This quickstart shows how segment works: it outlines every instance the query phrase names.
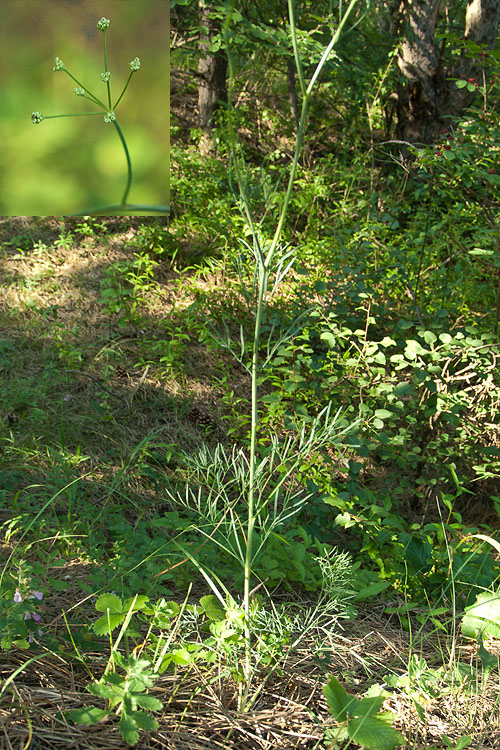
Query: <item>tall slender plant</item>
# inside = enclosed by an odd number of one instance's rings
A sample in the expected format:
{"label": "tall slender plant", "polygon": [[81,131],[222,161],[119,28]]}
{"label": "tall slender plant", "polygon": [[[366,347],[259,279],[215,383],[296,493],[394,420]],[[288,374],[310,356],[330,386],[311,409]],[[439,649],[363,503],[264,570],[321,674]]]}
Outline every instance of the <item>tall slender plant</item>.
{"label": "tall slender plant", "polygon": [[[236,4],[234,0],[221,28],[228,59],[229,81],[228,111],[230,156],[230,177],[248,226],[251,243],[243,242],[253,253],[256,306],[252,340],[248,343],[241,326],[238,352],[229,334],[218,339],[248,371],[251,377],[251,415],[249,451],[236,447],[229,453],[220,445],[212,452],[204,448],[198,456],[188,459],[188,474],[184,493],[176,489],[169,493],[172,503],[188,507],[197,515],[196,529],[201,534],[211,541],[241,565],[244,576],[243,610],[244,640],[243,691],[240,695],[240,706],[248,708],[252,701],[249,696],[252,679],[252,656],[259,637],[252,627],[254,611],[252,599],[253,572],[269,538],[304,507],[312,495],[298,486],[295,480],[300,466],[311,454],[340,441],[357,426],[332,413],[331,404],[326,405],[312,422],[303,425],[282,443],[272,434],[263,456],[257,451],[259,420],[259,380],[280,345],[291,338],[299,328],[299,321],[293,321],[287,329],[263,339],[262,331],[269,302],[294,262],[295,251],[281,241],[306,128],[307,113],[314,87],[323,68],[358,0],[352,0],[339,19],[338,26],[315,69],[310,81],[306,84],[297,41],[293,0],[288,2],[290,30],[302,98],[294,157],[290,166],[287,186],[282,197],[281,208],[273,236],[266,239],[254,217],[250,202],[245,162],[236,133],[235,112],[231,105],[235,75],[232,51],[232,15]],[[214,571],[206,572],[191,551],[179,544],[184,554],[200,571],[226,610],[234,610],[235,603],[229,592]],[[339,588],[345,593],[337,597],[334,585],[325,586],[324,595],[331,600],[324,605],[331,613],[344,609],[347,590],[339,579]],[[324,563],[333,581],[342,567],[326,557]],[[241,274],[242,287],[246,297],[245,280]]]}
{"label": "tall slender plant", "polygon": [[[263,363],[260,356],[262,326],[269,295],[270,278],[274,275],[273,292],[293,264],[293,250],[285,250],[282,244],[283,229],[287,216],[306,128],[308,110],[316,83],[327,60],[335,46],[358,0],[352,0],[340,17],[337,27],[323,53],[308,83],[305,77],[297,39],[294,4],[294,0],[288,0],[288,8],[290,33],[302,100],[294,154],[290,168],[287,186],[282,201],[281,208],[273,237],[267,243],[262,237],[253,215],[248,194],[242,151],[239,147],[230,108],[235,77],[234,61],[231,51],[231,11],[227,17],[223,27],[228,60],[229,81],[228,94],[231,135],[231,163],[238,185],[242,208],[250,229],[255,265],[257,288],[257,301],[253,335],[251,370],[251,409],[248,506],[244,568],[244,606],[246,618],[246,679],[250,678],[250,657],[251,647],[250,614],[254,536],[256,521],[263,508],[256,505],[256,471],[259,463],[256,452],[258,431],[258,408],[259,402],[258,385]],[[324,416],[329,417],[328,411]]]}

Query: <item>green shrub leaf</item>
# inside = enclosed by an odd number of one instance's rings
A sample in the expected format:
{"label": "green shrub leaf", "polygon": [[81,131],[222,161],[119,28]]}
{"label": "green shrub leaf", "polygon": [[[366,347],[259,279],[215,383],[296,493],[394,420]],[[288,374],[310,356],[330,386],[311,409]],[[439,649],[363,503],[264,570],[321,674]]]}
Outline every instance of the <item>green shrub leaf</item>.
{"label": "green shrub leaf", "polygon": [[74,709],[67,712],[66,715],[72,722],[80,724],[89,725],[95,724],[108,715],[107,711],[91,706],[78,709]]}
{"label": "green shrub leaf", "polygon": [[370,750],[393,750],[405,742],[403,736],[381,719],[373,716],[366,716],[352,719],[348,724],[348,732],[350,739]]}

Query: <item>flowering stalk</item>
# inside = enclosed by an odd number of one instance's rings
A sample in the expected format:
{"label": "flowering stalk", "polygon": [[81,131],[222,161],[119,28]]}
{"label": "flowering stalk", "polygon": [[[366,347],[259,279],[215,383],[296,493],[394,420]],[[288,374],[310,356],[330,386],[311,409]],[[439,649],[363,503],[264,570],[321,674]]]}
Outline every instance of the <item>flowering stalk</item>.
{"label": "flowering stalk", "polygon": [[[133,75],[140,70],[141,64],[139,57],[135,57],[129,64],[130,71],[124,88],[113,106],[112,101],[110,81],[111,74],[108,69],[106,33],[110,23],[109,19],[103,17],[98,21],[97,26],[103,33],[104,67],[104,72],[100,74],[101,81],[107,84],[107,103],[103,102],[100,98],[87,88],[67,69],[64,63],[59,57],[55,57],[54,72],[65,72],[77,85],[73,90],[74,94],[87,100],[100,107],[101,111],[93,112],[73,113],[47,116],[37,111],[31,114],[32,124],[40,124],[43,120],[64,117],[71,117],[101,115],[104,109],[104,123],[113,124],[123,147],[127,165],[127,180],[121,203],[116,209],[120,210],[131,207],[126,205],[133,178],[131,160],[125,137],[116,117],[115,111],[126,91]],[[160,213],[168,213],[170,207],[156,207]]]}
{"label": "flowering stalk", "polygon": [[[268,500],[259,501],[256,478],[258,467],[257,444],[259,421],[258,412],[259,400],[258,387],[262,369],[261,348],[262,328],[267,305],[268,285],[272,274],[280,275],[279,255],[284,227],[295,182],[306,126],[308,112],[315,84],[327,60],[358,0],[350,0],[349,5],[340,12],[339,23],[314,70],[308,84],[305,79],[303,63],[299,53],[296,30],[294,0],[288,0],[288,15],[292,46],[302,95],[302,103],[293,159],[289,168],[288,183],[283,195],[274,235],[268,244],[263,243],[251,209],[247,188],[247,179],[237,143],[237,133],[233,118],[229,118],[231,161],[238,182],[242,209],[249,226],[253,242],[257,295],[254,325],[251,370],[251,408],[249,470],[249,484],[247,500],[248,515],[246,525],[244,571],[244,583],[243,606],[245,614],[245,638],[244,691],[241,705],[245,706],[250,689],[253,639],[251,625],[251,600],[255,537],[255,528],[267,508]],[[229,79],[228,94],[229,112],[232,112],[232,89],[235,78],[234,57],[231,53],[231,34],[230,27],[237,0],[233,0],[231,8],[223,24],[223,34],[228,61]]]}

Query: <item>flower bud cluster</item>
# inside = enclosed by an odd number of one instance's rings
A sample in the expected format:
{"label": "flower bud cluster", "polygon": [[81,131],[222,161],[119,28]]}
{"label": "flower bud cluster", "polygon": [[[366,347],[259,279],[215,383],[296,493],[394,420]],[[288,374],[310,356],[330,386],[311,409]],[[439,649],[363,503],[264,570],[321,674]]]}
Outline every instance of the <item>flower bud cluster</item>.
{"label": "flower bud cluster", "polygon": [[78,96],[84,96],[85,92],[85,91],[83,88],[79,87],[74,87],[73,90],[74,94]]}
{"label": "flower bud cluster", "polygon": [[104,116],[104,122],[106,123],[110,123],[116,120],[116,116],[115,116],[114,112],[110,111]]}
{"label": "flower bud cluster", "polygon": [[106,83],[109,82],[110,78],[110,73],[109,71],[100,74],[101,80]]}
{"label": "flower bud cluster", "polygon": [[134,72],[138,71],[140,68],[141,62],[140,64],[140,59],[139,57],[135,57],[130,63],[130,69]]}
{"label": "flower bud cluster", "polygon": [[108,28],[110,24],[110,20],[104,17],[103,17],[98,21],[97,26],[100,30],[104,31]]}
{"label": "flower bud cluster", "polygon": [[33,124],[38,124],[42,122],[44,118],[43,119],[43,115],[39,112],[32,112],[31,117]]}
{"label": "flower bud cluster", "polygon": [[63,70],[65,66],[64,65],[63,61],[58,57],[55,58],[55,63],[53,69],[55,72]]}

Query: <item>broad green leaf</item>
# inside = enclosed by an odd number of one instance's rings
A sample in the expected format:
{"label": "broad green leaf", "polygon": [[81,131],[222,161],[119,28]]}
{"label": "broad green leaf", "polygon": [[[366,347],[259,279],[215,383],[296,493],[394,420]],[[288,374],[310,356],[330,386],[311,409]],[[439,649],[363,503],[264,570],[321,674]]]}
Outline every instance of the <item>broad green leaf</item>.
{"label": "broad green leaf", "polygon": [[133,716],[138,726],[142,729],[146,731],[152,732],[158,729],[158,724],[157,720],[153,717],[143,712],[136,711],[138,712],[134,712]]}
{"label": "broad green leaf", "polygon": [[382,707],[385,699],[383,695],[377,695],[379,696],[365,697],[356,701],[356,705],[350,712],[352,716],[363,717],[372,716],[378,713]]}
{"label": "broad green leaf", "polygon": [[343,527],[347,529],[353,526],[357,525],[358,521],[352,518],[348,512],[343,512],[345,513],[337,515],[334,521],[335,524]]}
{"label": "broad green leaf", "polygon": [[349,708],[357,702],[355,697],[349,695],[344,688],[335,677],[331,677],[327,685],[323,687],[323,692],[326,698],[329,710],[333,717],[338,721],[342,722],[347,719]]}
{"label": "broad green leaf", "polygon": [[413,392],[414,389],[412,383],[407,381],[405,381],[397,384],[394,388],[394,394],[397,396],[407,395]]}
{"label": "broad green leaf", "polygon": [[99,596],[96,602],[95,606],[96,610],[101,612],[105,612],[109,609],[111,613],[123,613],[122,601],[116,594],[110,593],[104,593]]}
{"label": "broad green leaf", "polygon": [[383,419],[387,419],[393,416],[393,412],[389,411],[385,409],[377,409],[374,413],[376,417],[383,420]]}
{"label": "broad green leaf", "polygon": [[79,709],[74,709],[69,711],[65,714],[72,722],[80,724],[89,725],[96,724],[107,715],[108,712],[99,708],[90,706]]}
{"label": "broad green leaf", "polygon": [[168,617],[172,618],[178,615],[180,610],[179,604],[174,601],[167,601],[163,609],[162,610],[162,614],[166,614]]}
{"label": "broad green leaf", "polygon": [[325,341],[330,348],[334,348],[336,344],[336,339],[333,333],[332,333],[328,331],[325,331],[321,333],[320,338],[321,340]]}
{"label": "broad green leaf", "polygon": [[407,359],[412,360],[416,359],[417,355],[426,353],[426,350],[422,347],[418,341],[414,340],[407,340],[405,349],[404,354]]}
{"label": "broad green leaf", "polygon": [[147,710],[154,711],[158,711],[163,707],[163,703],[158,699],[150,695],[145,694],[143,695],[137,695],[135,696],[137,704],[142,708]]}
{"label": "broad green leaf", "polygon": [[172,651],[172,661],[176,664],[181,666],[185,666],[190,664],[193,662],[193,658],[192,654],[185,649],[180,648]]}
{"label": "broad green leaf", "polygon": [[452,340],[452,336],[448,333],[440,333],[439,335],[439,339],[443,344],[447,344],[451,342]]}
{"label": "broad green leaf", "polygon": [[200,603],[204,610],[208,618],[212,620],[224,620],[226,612],[222,608],[220,602],[216,596],[211,594],[205,596],[200,599]]}
{"label": "broad green leaf", "polygon": [[393,339],[387,336],[386,336],[381,340],[380,345],[386,347],[393,345],[395,346],[397,342]]}
{"label": "broad green leaf", "polygon": [[2,647],[6,650],[10,649],[12,644],[15,648],[25,649],[29,649],[30,645],[29,641],[25,639],[15,639],[11,641],[8,637],[2,640]]}
{"label": "broad green leaf", "polygon": [[477,256],[490,256],[490,257],[494,255],[494,251],[492,250],[480,248],[477,247],[473,249],[468,251],[469,256],[470,255]]}
{"label": "broad green leaf", "polygon": [[500,595],[489,592],[483,592],[477,596],[476,602],[473,605],[466,607],[461,626],[462,631],[466,636],[474,638],[481,636],[489,636],[495,638],[500,638]]}
{"label": "broad green leaf", "polygon": [[392,727],[381,719],[371,716],[353,718],[348,724],[348,732],[351,740],[370,750],[393,750],[405,742],[404,737]]}
{"label": "broad green leaf", "polygon": [[127,612],[129,611],[135,599],[135,603],[132,611],[135,612],[142,609],[149,600],[148,596],[142,595],[138,595],[137,597],[133,597],[129,598],[124,602],[122,611]]}
{"label": "broad green leaf", "polygon": [[315,291],[318,292],[322,292],[327,290],[327,285],[324,281],[320,280],[319,280],[315,282],[314,287]]}
{"label": "broad green leaf", "polygon": [[[106,699],[113,699],[124,692],[118,686],[111,684],[107,682],[95,682],[87,685],[87,690],[92,694],[98,697]],[[123,683],[123,679],[121,677],[119,682]]]}
{"label": "broad green leaf", "polygon": [[428,561],[432,553],[432,547],[429,541],[407,533],[403,532],[398,539],[403,546],[404,550],[403,556],[409,565],[412,572],[428,571],[432,567]]}
{"label": "broad green leaf", "polygon": [[139,737],[138,726],[137,722],[134,717],[123,711],[120,718],[119,726],[123,739],[130,745],[135,745],[137,742]]}
{"label": "broad green leaf", "polygon": [[428,345],[432,345],[433,344],[437,341],[437,336],[431,331],[427,330],[423,332],[423,337],[425,341]]}
{"label": "broad green leaf", "polygon": [[362,601],[375,596],[386,589],[391,585],[389,581],[376,581],[378,582],[373,582],[364,587],[359,590],[354,598],[354,601]]}
{"label": "broad green leaf", "polygon": [[281,398],[280,394],[278,392],[274,392],[266,395],[262,397],[261,401],[265,403],[271,403],[271,404],[280,402]]}
{"label": "broad green leaf", "polygon": [[103,635],[108,634],[117,627],[123,622],[126,616],[125,614],[109,614],[109,619],[107,614],[101,617],[93,624],[93,628],[94,632],[98,635]]}

